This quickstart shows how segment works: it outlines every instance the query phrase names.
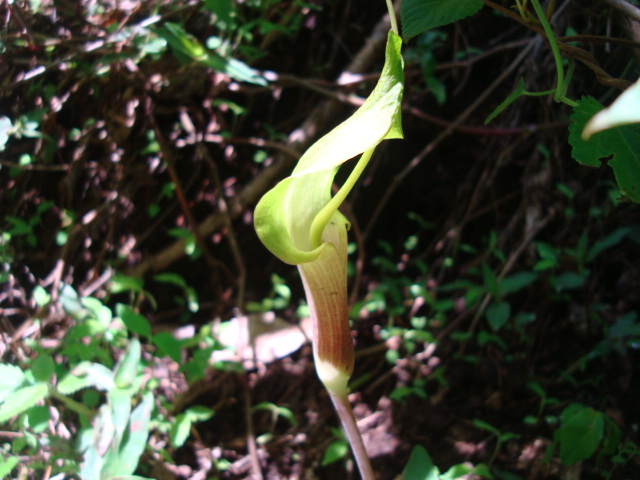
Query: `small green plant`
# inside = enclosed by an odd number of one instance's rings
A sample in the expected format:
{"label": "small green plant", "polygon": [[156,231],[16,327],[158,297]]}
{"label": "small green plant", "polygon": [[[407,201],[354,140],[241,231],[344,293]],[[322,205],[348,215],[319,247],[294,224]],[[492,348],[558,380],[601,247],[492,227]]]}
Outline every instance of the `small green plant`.
{"label": "small green plant", "polygon": [[[539,422],[543,414],[545,407],[551,407],[558,404],[558,399],[552,397],[548,397],[546,392],[542,386],[536,381],[531,381],[527,382],[528,388],[534,392],[540,399],[539,407],[535,416],[531,415],[524,418],[524,423],[530,425],[534,425]],[[554,417],[547,417],[547,423],[555,422],[556,418]]]}
{"label": "small green plant", "polygon": [[252,411],[255,412],[265,411],[270,413],[270,430],[257,438],[257,443],[262,444],[267,443],[272,439],[275,428],[279,418],[282,418],[288,421],[291,426],[296,426],[297,424],[294,413],[288,408],[276,405],[271,402],[262,402],[252,407]]}
{"label": "small green plant", "polygon": [[484,421],[476,418],[473,422],[474,426],[490,433],[495,437],[496,441],[496,445],[493,453],[488,463],[489,468],[492,465],[503,443],[513,439],[519,438],[519,435],[512,432],[502,432],[498,429],[492,425]]}
{"label": "small green plant", "polygon": [[[13,459],[26,449],[32,454],[43,448],[49,450],[50,454],[47,464],[55,465],[58,459],[63,459],[61,472],[78,471],[83,479],[96,480],[131,476],[137,468],[138,460],[146,446],[153,403],[153,395],[145,390],[144,378],[141,374],[141,346],[138,340],[132,339],[120,360],[111,370],[99,362],[81,361],[68,370],[55,364],[52,355],[41,350],[25,370],[13,365],[0,364],[0,372],[5,380],[0,390],[0,422],[14,425],[23,434],[13,442],[4,459],[5,465],[13,463]],[[62,438],[47,432],[52,411],[61,412],[66,411],[77,415],[81,428],[78,434],[78,446],[76,451],[69,450],[69,443]],[[33,455],[35,463],[32,467],[38,469],[38,455]],[[76,400],[76,393],[82,393],[81,400]],[[100,404],[101,395],[106,399]]]}

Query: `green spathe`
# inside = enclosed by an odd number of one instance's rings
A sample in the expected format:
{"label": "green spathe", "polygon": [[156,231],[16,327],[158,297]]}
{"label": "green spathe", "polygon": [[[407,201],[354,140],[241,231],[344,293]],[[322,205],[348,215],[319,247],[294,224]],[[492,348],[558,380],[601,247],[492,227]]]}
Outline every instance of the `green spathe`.
{"label": "green spathe", "polygon": [[[324,228],[339,206],[337,202],[331,202],[331,184],[340,165],[360,154],[373,149],[384,139],[402,138],[400,103],[403,91],[403,63],[400,53],[402,38],[389,31],[384,67],[378,84],[362,106],[349,118],[311,146],[300,159],[291,176],[283,180],[260,200],[255,210],[255,228],[260,239],[271,252],[286,263],[297,265],[315,260],[323,247],[318,241]],[[321,234],[313,233],[316,238],[312,239],[311,225],[320,212],[326,219],[323,225],[317,227]],[[348,193],[356,179],[350,178],[335,197],[340,199]],[[328,205],[331,212],[324,210]]]}

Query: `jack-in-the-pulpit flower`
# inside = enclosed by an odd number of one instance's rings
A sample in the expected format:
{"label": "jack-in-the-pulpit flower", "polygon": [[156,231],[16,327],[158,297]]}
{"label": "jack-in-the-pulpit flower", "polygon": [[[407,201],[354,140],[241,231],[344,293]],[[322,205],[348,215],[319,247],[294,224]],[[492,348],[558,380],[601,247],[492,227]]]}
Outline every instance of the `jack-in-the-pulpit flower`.
{"label": "jack-in-the-pulpit flower", "polygon": [[[400,52],[402,41],[395,33],[389,32],[385,55],[385,63],[377,85],[361,107],[349,118],[311,146],[300,159],[292,174],[264,195],[255,209],[255,228],[260,239],[271,252],[286,263],[297,265],[300,271],[312,317],[313,347],[316,369],[321,380],[331,393],[345,397],[347,392],[347,383],[353,369],[354,355],[348,320],[347,299],[347,231],[350,225],[338,208],[362,172],[377,145],[384,139],[402,138],[401,117],[401,102],[403,91],[403,62]],[[349,177],[335,196],[331,197],[331,184],[340,165],[358,155],[362,155]]]}
{"label": "jack-in-the-pulpit flower", "polygon": [[[291,175],[279,183],[262,197],[255,210],[254,223],[258,236],[268,249],[284,262],[298,266],[311,314],[315,366],[319,377],[327,389],[347,434],[363,479],[369,480],[375,477],[347,397],[347,384],[354,367],[354,349],[348,321],[347,290],[347,233],[350,222],[337,210],[361,174],[378,144],[385,139],[402,138],[401,115],[401,103],[403,91],[403,61],[400,53],[402,40],[395,32],[389,32],[385,55],[385,63],[378,83],[363,105],[349,118],[311,146],[300,159]],[[345,183],[332,198],[331,193],[332,183],[340,164],[361,155]]]}

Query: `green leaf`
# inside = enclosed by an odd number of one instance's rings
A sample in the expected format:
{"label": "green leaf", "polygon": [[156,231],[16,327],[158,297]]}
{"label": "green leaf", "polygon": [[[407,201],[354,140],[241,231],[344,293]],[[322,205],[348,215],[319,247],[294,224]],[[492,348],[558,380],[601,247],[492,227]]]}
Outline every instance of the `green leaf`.
{"label": "green leaf", "polygon": [[45,382],[49,381],[49,380],[53,374],[55,365],[53,360],[51,356],[45,353],[40,353],[31,366],[31,370],[36,381]]}
{"label": "green leaf", "polygon": [[152,341],[158,348],[159,356],[168,355],[173,360],[179,364],[182,360],[182,349],[181,342],[174,337],[170,332],[159,332],[152,337]]}
{"label": "green leaf", "polygon": [[611,157],[608,164],[613,170],[618,185],[623,195],[635,202],[640,203],[640,127],[636,125],[621,126],[595,134],[588,140],[582,139],[582,132],[588,120],[604,108],[601,104],[591,97],[582,97],[575,108],[571,117],[572,122],[569,128],[569,142],[572,146],[572,155],[575,160],[586,166],[599,167],[603,159]]}
{"label": "green leaf", "polygon": [[233,10],[233,0],[204,0],[204,4],[206,8],[216,15],[216,20],[221,21],[227,24],[231,21],[231,14]]}
{"label": "green leaf", "polygon": [[537,279],[537,274],[530,271],[523,271],[506,277],[499,281],[499,289],[501,294],[505,295],[516,292],[526,287],[532,283]]}
{"label": "green leaf", "polygon": [[126,325],[127,329],[134,333],[143,337],[149,337],[151,334],[151,327],[149,321],[144,316],[134,312],[132,308],[123,304],[116,304],[116,311],[118,315]]}
{"label": "green leaf", "polygon": [[176,416],[176,417],[170,428],[169,437],[172,445],[176,448],[182,447],[189,436],[192,423],[191,419],[185,414],[180,414]]}
{"label": "green leaf", "polygon": [[510,304],[506,302],[500,302],[498,303],[492,303],[487,309],[485,313],[488,322],[494,331],[498,331],[500,328],[506,324],[510,317],[511,309]]}
{"label": "green leaf", "polygon": [[483,279],[485,287],[489,293],[496,297],[500,296],[501,292],[499,287],[498,278],[488,265],[483,261],[482,266]]}
{"label": "green leaf", "polygon": [[525,86],[524,79],[521,77],[515,90],[502,102],[488,115],[484,122],[485,126],[488,124],[503,111],[512,103],[525,93]]}
{"label": "green leaf", "polygon": [[157,34],[166,40],[172,48],[174,53],[179,60],[184,63],[196,62],[208,67],[215,71],[223,72],[233,79],[262,86],[266,86],[268,84],[265,78],[258,72],[239,60],[232,58],[225,58],[215,53],[208,50],[193,36],[186,32],[182,26],[178,24],[165,21],[164,25],[156,30]]}
{"label": "green leaf", "polygon": [[45,405],[40,406],[35,406],[31,408],[27,412],[27,421],[28,427],[36,433],[42,433],[48,428],[50,419],[50,414],[49,407]]}
{"label": "green leaf", "polygon": [[499,438],[501,433],[500,432],[497,428],[490,424],[482,420],[478,419],[474,419],[473,421],[473,425],[479,428],[489,432]]}
{"label": "green leaf", "polygon": [[138,293],[142,292],[144,283],[143,279],[139,277],[131,277],[120,273],[116,273],[111,280],[109,291],[113,294],[123,293],[127,292]]}
{"label": "green leaf", "polygon": [[141,359],[141,348],[140,341],[135,338],[131,340],[128,348],[116,369],[115,374],[115,383],[118,388],[128,388],[133,384],[138,372]]}
{"label": "green leaf", "polygon": [[402,480],[438,480],[440,475],[440,471],[434,464],[425,448],[420,445],[416,445],[412,450],[409,460],[404,470]]}
{"label": "green leaf", "polygon": [[193,422],[205,421],[209,419],[214,415],[214,411],[212,409],[202,406],[197,405],[187,409],[184,414]]}
{"label": "green leaf", "polygon": [[4,422],[17,415],[27,410],[46,397],[48,393],[48,387],[46,383],[37,383],[37,384],[21,388],[14,392],[0,407],[0,423]]}
{"label": "green leaf", "polygon": [[336,440],[330,443],[325,451],[321,464],[322,466],[326,466],[336,462],[344,458],[348,455],[349,450],[349,446],[347,442],[343,440]]}
{"label": "green leaf", "polygon": [[58,392],[64,395],[70,395],[80,390],[91,386],[103,391],[109,391],[114,387],[113,372],[103,365],[98,363],[85,362],[81,362],[68,373],[62,380],[58,382],[57,387]]}
{"label": "green leaf", "polygon": [[632,231],[632,227],[622,227],[617,229],[603,239],[596,241],[588,250],[585,260],[589,262],[595,259],[601,252],[618,244]]}
{"label": "green leaf", "polygon": [[584,283],[586,281],[587,275],[575,272],[567,271],[562,273],[556,277],[552,281],[557,292],[566,290],[570,290],[580,288]]}
{"label": "green leaf", "polygon": [[604,418],[602,413],[580,404],[572,404],[565,408],[561,415],[561,425],[556,435],[560,445],[560,457],[563,464],[569,465],[588,458],[592,456],[602,439],[604,430]]}
{"label": "green leaf", "polygon": [[255,210],[255,228],[260,239],[271,252],[286,263],[297,265],[315,260],[320,255],[323,248],[320,238],[325,227],[331,219],[347,224],[341,215],[333,216],[360,173],[352,174],[335,197],[331,198],[331,184],[340,165],[360,154],[367,152],[355,168],[363,169],[374,148],[384,139],[402,138],[401,117],[401,102],[403,90],[403,62],[400,52],[402,39],[389,31],[383,70],[377,85],[362,106],[349,118],[311,146],[300,159],[291,176],[282,181],[262,197]]}
{"label": "green leaf", "polygon": [[483,0],[402,0],[400,13],[402,24],[402,31],[403,39],[407,42],[411,38],[433,28],[452,23],[472,15],[479,11],[483,5]]}
{"label": "green leaf", "polygon": [[60,290],[59,300],[65,312],[76,319],[78,319],[84,314],[84,309],[79,296],[75,289],[71,285],[63,284]]}

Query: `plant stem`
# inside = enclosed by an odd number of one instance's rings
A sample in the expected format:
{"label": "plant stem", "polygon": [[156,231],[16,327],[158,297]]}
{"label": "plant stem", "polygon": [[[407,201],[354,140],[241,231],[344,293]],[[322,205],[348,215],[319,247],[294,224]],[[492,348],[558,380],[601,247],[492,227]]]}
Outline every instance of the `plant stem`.
{"label": "plant stem", "polygon": [[83,404],[76,401],[66,396],[61,394],[53,387],[49,387],[49,391],[50,395],[54,397],[63,403],[69,408],[79,414],[84,415],[87,420],[90,420],[93,416],[95,412]]}
{"label": "plant stem", "polygon": [[530,0],[544,30],[554,57],[557,73],[557,82],[554,97],[555,102],[562,102],[574,107],[578,104],[566,97],[565,94],[567,87],[564,76],[564,68],[562,64],[562,59],[556,39],[552,29],[548,21],[545,13],[542,9],[538,0]]}
{"label": "plant stem", "polygon": [[362,480],[375,480],[374,472],[367,454],[361,434],[357,426],[353,412],[346,395],[339,395],[329,392],[332,401],[344,428],[358,466]]}
{"label": "plant stem", "polygon": [[322,244],[322,234],[326,226],[334,213],[343,202],[364,170],[370,159],[375,149],[375,147],[363,153],[347,179],[339,190],[315,217],[310,228],[310,239],[312,248],[316,248]]}
{"label": "plant stem", "polygon": [[392,30],[395,34],[399,36],[400,35],[398,27],[397,20],[395,15],[395,11],[392,2],[392,0],[386,0],[387,7],[389,12],[389,16]]}

